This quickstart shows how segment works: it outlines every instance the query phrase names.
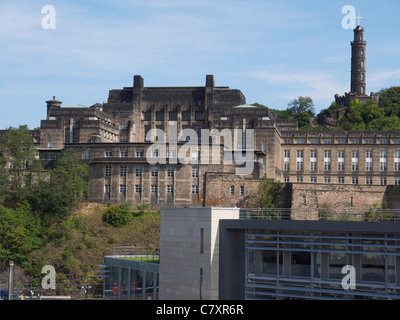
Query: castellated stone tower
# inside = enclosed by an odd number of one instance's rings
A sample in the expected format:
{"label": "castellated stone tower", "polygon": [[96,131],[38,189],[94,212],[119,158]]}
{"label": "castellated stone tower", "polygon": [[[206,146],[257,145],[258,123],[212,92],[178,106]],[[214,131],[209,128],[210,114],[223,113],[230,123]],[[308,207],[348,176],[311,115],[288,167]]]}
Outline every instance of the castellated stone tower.
{"label": "castellated stone tower", "polygon": [[366,84],[365,75],[366,71],[365,66],[365,55],[366,41],[363,40],[364,30],[359,24],[354,30],[354,41],[351,42],[352,51],[351,66],[351,85],[350,92],[354,93],[358,96],[366,95]]}

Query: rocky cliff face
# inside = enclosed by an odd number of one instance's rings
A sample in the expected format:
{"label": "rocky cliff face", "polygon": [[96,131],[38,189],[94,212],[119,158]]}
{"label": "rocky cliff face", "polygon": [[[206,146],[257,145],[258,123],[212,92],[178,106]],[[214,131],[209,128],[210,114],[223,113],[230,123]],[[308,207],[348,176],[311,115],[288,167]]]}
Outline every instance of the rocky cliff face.
{"label": "rocky cliff face", "polygon": [[346,109],[343,107],[338,107],[340,106],[332,108],[331,108],[324,110],[317,116],[316,120],[318,124],[319,125],[329,127],[338,127],[341,119],[342,119],[346,112]]}

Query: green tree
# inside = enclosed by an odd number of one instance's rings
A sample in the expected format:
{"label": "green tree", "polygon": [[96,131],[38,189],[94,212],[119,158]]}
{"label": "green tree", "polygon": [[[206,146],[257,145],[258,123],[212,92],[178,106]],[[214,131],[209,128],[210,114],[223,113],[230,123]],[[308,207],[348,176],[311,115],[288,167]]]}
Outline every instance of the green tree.
{"label": "green tree", "polygon": [[12,192],[17,193],[22,199],[31,188],[34,174],[41,169],[40,160],[36,160],[36,152],[33,141],[27,126],[21,126],[18,128],[9,127],[6,132],[0,139],[0,181],[2,185],[0,192]]}
{"label": "green tree", "polygon": [[305,113],[309,114],[310,117],[313,117],[315,112],[314,107],[313,101],[310,97],[306,97],[300,96],[298,98],[293,100],[288,103],[288,107],[287,110],[292,117],[296,118],[296,116],[305,112]]}
{"label": "green tree", "polygon": [[399,115],[400,109],[400,86],[396,86],[385,89],[382,89],[379,93],[379,104],[385,111],[388,116],[393,115]]}
{"label": "green tree", "polygon": [[48,177],[41,179],[36,183],[32,197],[30,199],[35,210],[48,215],[54,218],[63,218],[69,215],[78,203],[86,198],[87,194],[88,165],[82,164],[76,152],[71,149],[66,149],[58,161],[53,169],[49,170]]}
{"label": "green tree", "polygon": [[341,119],[340,124],[340,128],[344,130],[350,131],[365,130],[366,126],[363,116],[362,117],[363,109],[364,105],[361,103],[356,99],[355,99],[351,101],[347,111],[344,117]]}
{"label": "green tree", "polygon": [[248,205],[253,208],[279,208],[281,205],[281,200],[282,184],[277,181],[263,177],[260,180],[259,185],[257,189],[254,193],[249,196],[249,201]]}
{"label": "green tree", "polygon": [[6,263],[10,260],[14,261],[19,265],[27,264],[26,259],[27,254],[33,250],[40,248],[42,244],[42,229],[40,220],[35,217],[30,206],[27,202],[22,202],[17,208],[13,209],[7,208],[0,206],[0,261]]}

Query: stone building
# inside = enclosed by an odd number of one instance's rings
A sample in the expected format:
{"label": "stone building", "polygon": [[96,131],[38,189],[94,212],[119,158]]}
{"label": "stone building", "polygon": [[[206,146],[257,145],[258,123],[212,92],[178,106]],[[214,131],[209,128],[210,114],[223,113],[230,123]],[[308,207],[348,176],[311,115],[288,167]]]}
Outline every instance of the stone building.
{"label": "stone building", "polygon": [[[289,184],[308,183],[313,189],[321,185],[340,186],[381,186],[400,185],[400,131],[328,132],[298,131],[296,121],[277,119],[275,114],[267,108],[248,105],[241,90],[215,86],[213,75],[207,75],[205,87],[145,87],[142,76],[135,76],[133,86],[110,91],[107,102],[89,107],[79,106],[61,107],[61,102],[55,99],[47,101],[47,119],[41,122],[39,152],[43,160],[55,159],[64,148],[74,148],[90,166],[89,201],[117,203],[123,201],[131,201],[133,205],[144,203],[150,204],[155,208],[166,206],[172,207],[214,205],[235,206],[245,206],[247,197],[257,189],[259,179],[265,177]],[[377,201],[376,205],[382,206],[383,201]],[[237,171],[248,167],[249,171]]]}
{"label": "stone building", "polygon": [[[134,75],[133,86],[110,90],[107,102],[89,107],[78,105],[65,107],[55,97],[47,102],[47,118],[41,121],[40,133],[34,133],[42,161],[54,161],[64,148],[74,148],[89,165],[89,201],[116,203],[129,200],[134,205],[146,203],[155,208],[191,206],[245,206],[249,195],[257,189],[259,179],[265,177],[288,184],[292,191],[286,193],[285,206],[299,206],[298,197],[303,206],[335,205],[335,197],[325,203],[318,201],[318,195],[329,189],[335,195],[347,188],[353,192],[361,194],[373,188],[380,194],[375,197],[375,207],[387,206],[398,207],[397,201],[388,201],[399,194],[400,178],[400,131],[364,131],[360,132],[326,131],[298,131],[297,120],[277,119],[276,114],[267,108],[247,104],[244,94],[240,90],[216,85],[213,75],[206,75],[205,86],[191,87],[146,87],[141,75]],[[352,43],[351,92],[342,97],[336,96],[336,103],[347,104],[353,97],[365,102],[367,98],[377,101],[378,95],[366,96],[364,29],[357,25]],[[363,206],[362,198],[354,196],[354,206]],[[308,195],[296,186],[307,183]],[[386,189],[390,186],[391,190],[389,199]]]}

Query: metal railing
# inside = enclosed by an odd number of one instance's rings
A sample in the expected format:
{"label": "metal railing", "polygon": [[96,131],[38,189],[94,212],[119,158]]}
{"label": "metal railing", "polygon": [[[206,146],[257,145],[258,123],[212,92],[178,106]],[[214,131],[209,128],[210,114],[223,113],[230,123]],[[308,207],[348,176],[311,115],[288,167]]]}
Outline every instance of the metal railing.
{"label": "metal railing", "polygon": [[240,210],[240,219],[259,220],[311,220],[334,221],[356,221],[379,222],[400,222],[400,209],[384,209],[366,208],[364,209],[360,208],[354,209],[350,208],[346,209],[340,208],[244,208]]}
{"label": "metal railing", "polygon": [[152,262],[157,263],[159,262],[159,258],[160,252],[159,248],[149,248],[129,246],[120,246],[118,247],[113,247],[112,251],[112,255],[115,256],[121,257],[127,259],[135,260],[143,262]]}

